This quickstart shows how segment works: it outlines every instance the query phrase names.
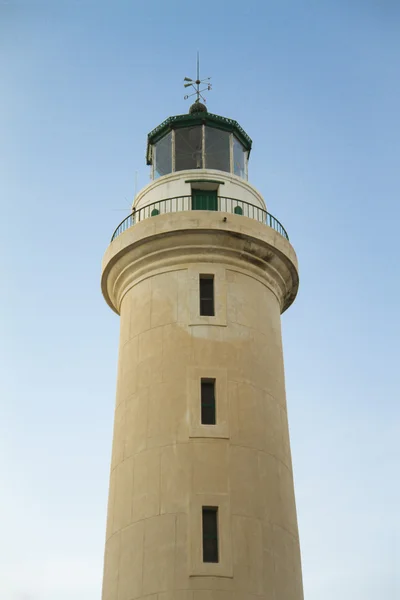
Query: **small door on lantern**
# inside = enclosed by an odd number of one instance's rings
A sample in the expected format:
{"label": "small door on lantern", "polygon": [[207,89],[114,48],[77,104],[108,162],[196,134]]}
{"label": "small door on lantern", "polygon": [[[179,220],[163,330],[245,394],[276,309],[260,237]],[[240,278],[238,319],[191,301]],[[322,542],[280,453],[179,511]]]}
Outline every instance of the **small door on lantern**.
{"label": "small door on lantern", "polygon": [[218,205],[217,190],[204,190],[192,189],[192,210],[207,210],[218,211]]}

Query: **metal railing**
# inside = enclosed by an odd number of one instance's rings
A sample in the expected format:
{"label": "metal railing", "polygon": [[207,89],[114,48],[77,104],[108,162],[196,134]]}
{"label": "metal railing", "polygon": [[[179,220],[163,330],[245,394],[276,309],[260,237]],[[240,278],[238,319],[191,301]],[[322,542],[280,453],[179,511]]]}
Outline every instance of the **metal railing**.
{"label": "metal railing", "polygon": [[147,205],[135,210],[118,225],[113,234],[111,240],[112,241],[122,233],[137,223],[146,219],[162,214],[176,212],[196,210],[210,210],[237,214],[254,219],[269,226],[289,241],[288,235],[282,224],[272,215],[263,209],[259,207],[242,200],[219,196],[215,198],[208,196],[207,198],[206,193],[201,202],[201,209],[198,204],[194,209],[194,198],[190,195],[176,197],[164,199]]}

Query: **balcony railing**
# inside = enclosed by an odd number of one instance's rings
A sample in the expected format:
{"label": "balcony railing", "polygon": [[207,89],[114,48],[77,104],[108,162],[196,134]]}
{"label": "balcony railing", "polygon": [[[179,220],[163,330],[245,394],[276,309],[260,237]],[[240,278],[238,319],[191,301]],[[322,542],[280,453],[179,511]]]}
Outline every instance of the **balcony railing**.
{"label": "balcony railing", "polygon": [[127,229],[139,222],[145,219],[157,216],[161,214],[185,211],[198,210],[204,210],[217,211],[236,214],[251,218],[263,223],[276,231],[286,239],[289,240],[288,234],[283,226],[276,218],[266,211],[259,207],[242,200],[219,196],[217,197],[207,196],[205,191],[205,195],[201,202],[201,208],[198,203],[195,209],[193,206],[194,199],[191,195],[175,197],[162,200],[152,203],[135,210],[118,225],[113,234],[111,240],[112,241]]}

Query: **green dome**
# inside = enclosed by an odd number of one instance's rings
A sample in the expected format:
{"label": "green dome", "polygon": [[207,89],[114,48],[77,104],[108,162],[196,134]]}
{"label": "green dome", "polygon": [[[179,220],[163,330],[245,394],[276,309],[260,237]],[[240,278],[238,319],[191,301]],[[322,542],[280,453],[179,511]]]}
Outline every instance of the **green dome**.
{"label": "green dome", "polygon": [[198,101],[196,101],[189,109],[189,114],[193,114],[201,112],[208,112],[207,107],[202,103]]}

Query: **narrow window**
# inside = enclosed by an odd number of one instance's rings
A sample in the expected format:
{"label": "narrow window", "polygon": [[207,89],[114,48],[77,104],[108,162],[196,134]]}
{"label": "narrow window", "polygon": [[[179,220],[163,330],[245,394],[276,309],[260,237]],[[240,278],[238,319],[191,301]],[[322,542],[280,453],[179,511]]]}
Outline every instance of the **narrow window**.
{"label": "narrow window", "polygon": [[201,424],[214,425],[216,424],[216,413],[215,390],[215,379],[205,379],[201,378]]}
{"label": "narrow window", "polygon": [[203,507],[202,512],[203,542],[203,562],[210,563],[219,563],[218,538],[218,508],[214,507]]}
{"label": "narrow window", "polygon": [[200,286],[200,316],[215,316],[214,305],[214,275],[200,275],[199,288]]}

